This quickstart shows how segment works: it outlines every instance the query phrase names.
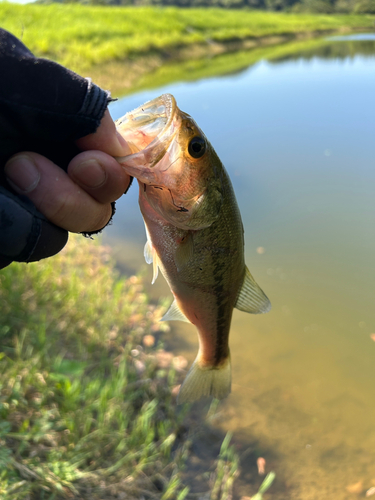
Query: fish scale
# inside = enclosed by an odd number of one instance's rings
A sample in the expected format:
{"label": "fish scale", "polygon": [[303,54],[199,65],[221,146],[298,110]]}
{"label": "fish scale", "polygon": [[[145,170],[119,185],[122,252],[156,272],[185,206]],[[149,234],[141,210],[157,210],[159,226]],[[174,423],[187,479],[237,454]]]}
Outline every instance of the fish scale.
{"label": "fish scale", "polygon": [[[191,117],[179,109],[173,96],[167,94],[146,103],[119,120],[117,126],[123,137],[134,145],[136,153],[117,159],[128,173],[137,178],[139,183],[139,202],[146,228],[147,238],[145,249],[146,261],[154,266],[153,283],[159,267],[169,285],[174,297],[174,301],[162,320],[177,320],[188,321],[197,327],[199,346],[198,354],[181,387],[178,398],[179,402],[194,401],[206,396],[213,396],[220,399],[227,396],[231,389],[231,367],[229,345],[229,332],[234,307],[246,312],[263,313],[270,309],[270,302],[253,278],[245,265],[243,225],[233,189],[228,174],[210,143]],[[153,109],[155,114],[155,122],[151,121]]]}

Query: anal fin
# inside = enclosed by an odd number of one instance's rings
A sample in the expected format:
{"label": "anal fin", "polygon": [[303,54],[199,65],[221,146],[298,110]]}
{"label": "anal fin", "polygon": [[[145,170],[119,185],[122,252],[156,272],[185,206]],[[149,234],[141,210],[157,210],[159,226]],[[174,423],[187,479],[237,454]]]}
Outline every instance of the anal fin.
{"label": "anal fin", "polygon": [[177,320],[186,322],[190,323],[190,322],[183,312],[182,312],[177,303],[175,299],[174,300],[168,310],[161,319],[160,321],[164,321]]}

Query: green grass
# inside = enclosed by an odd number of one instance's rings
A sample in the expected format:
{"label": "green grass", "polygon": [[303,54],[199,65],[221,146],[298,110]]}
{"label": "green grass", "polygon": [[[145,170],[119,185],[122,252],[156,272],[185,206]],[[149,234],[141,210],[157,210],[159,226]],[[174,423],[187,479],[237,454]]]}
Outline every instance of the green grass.
{"label": "green grass", "polygon": [[[165,304],[151,304],[145,294],[141,277],[121,278],[116,271],[108,249],[82,237],[72,236],[67,248],[55,257],[28,265],[15,263],[0,271],[0,499],[5,500],[55,500],[70,499],[91,500],[128,499],[183,500],[188,497],[189,489],[183,482],[182,473],[191,442],[183,420],[188,407],[176,407],[175,389],[182,376],[175,370],[181,370],[172,354],[162,349],[161,336],[168,326],[158,321],[165,310]],[[210,476],[214,475],[216,492],[231,490],[233,481],[238,474],[238,458],[226,437],[217,464],[212,464]],[[225,494],[215,494],[214,500],[227,500]]]}
{"label": "green grass", "polygon": [[232,498],[232,494],[233,484],[236,478],[239,474],[239,460],[238,456],[235,452],[233,447],[229,446],[231,438],[231,433],[228,432],[222,443],[217,463],[216,470],[211,479],[212,486],[210,500],[227,500],[228,498]]}
{"label": "green grass", "polygon": [[190,9],[143,7],[113,7],[52,4],[46,5],[19,5],[2,2],[0,6],[0,25],[22,39],[27,46],[37,55],[53,59],[79,72],[84,71],[95,65],[122,60],[156,51],[165,51],[188,45],[212,41],[225,42],[235,39],[331,30],[362,28],[373,28],[374,16],[366,15],[310,15],[247,11],[235,11],[216,9]]}
{"label": "green grass", "polygon": [[145,335],[160,336],[160,329],[165,327],[157,322],[164,308],[160,305],[150,305],[144,292],[141,278],[118,278],[106,249],[91,242],[73,238],[68,249],[56,257],[34,264],[13,264],[0,272],[0,495],[3,500],[79,498],[90,499],[122,498],[120,492],[140,499],[144,490],[150,498],[185,498],[187,490],[182,487],[179,475],[187,447],[179,439],[178,435],[184,411],[177,410],[171,390],[175,383],[176,373],[172,365],[173,355],[144,345]]}

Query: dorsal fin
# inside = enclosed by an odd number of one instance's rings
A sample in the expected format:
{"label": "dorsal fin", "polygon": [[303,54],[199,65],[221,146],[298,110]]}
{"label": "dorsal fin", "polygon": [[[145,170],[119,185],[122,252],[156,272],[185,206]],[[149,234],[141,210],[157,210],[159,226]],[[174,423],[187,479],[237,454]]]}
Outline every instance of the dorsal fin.
{"label": "dorsal fin", "polygon": [[183,312],[180,309],[175,299],[174,300],[168,310],[161,319],[160,321],[166,321],[175,320],[184,321],[190,323],[190,322]]}
{"label": "dorsal fin", "polygon": [[271,308],[271,303],[267,297],[255,281],[247,267],[246,266],[245,278],[235,306],[238,309],[242,311],[255,314],[268,312]]}

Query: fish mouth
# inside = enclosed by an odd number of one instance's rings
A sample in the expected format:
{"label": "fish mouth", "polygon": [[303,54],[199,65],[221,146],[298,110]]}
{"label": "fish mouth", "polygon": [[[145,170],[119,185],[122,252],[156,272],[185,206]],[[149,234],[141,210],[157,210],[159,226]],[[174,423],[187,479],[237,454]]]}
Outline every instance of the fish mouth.
{"label": "fish mouth", "polygon": [[[117,130],[126,141],[130,148],[132,154],[115,158],[127,171],[131,165],[152,168],[160,159],[165,153],[174,136],[177,128],[175,118],[178,110],[175,98],[170,94],[164,94],[140,106],[115,122]],[[127,172],[133,175],[134,173]]]}

